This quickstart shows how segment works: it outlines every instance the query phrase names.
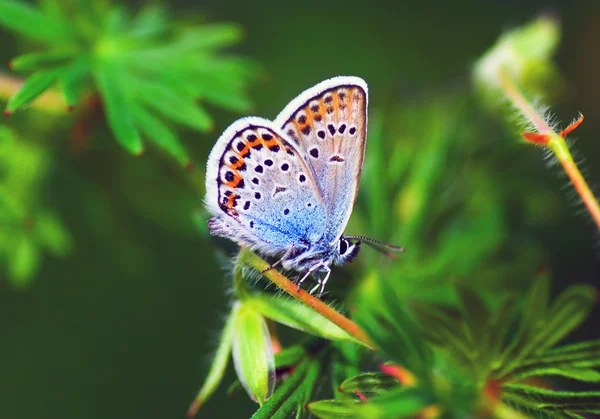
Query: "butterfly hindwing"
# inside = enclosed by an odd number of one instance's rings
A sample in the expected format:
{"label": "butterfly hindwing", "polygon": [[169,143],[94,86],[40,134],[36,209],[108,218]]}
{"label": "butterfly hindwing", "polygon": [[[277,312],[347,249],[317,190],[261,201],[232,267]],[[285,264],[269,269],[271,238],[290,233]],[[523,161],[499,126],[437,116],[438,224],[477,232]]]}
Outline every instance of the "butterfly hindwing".
{"label": "butterfly hindwing", "polygon": [[206,187],[207,187],[206,203],[213,214],[220,214],[209,222],[211,233],[227,237],[243,245],[256,247],[268,254],[280,253],[299,243],[312,243],[322,236],[326,223],[326,212],[312,173],[295,147],[286,140],[278,128],[270,121],[260,118],[243,118],[230,126],[218,140],[208,160]]}
{"label": "butterfly hindwing", "polygon": [[362,79],[355,77],[336,77],[318,84],[297,97],[282,111],[274,122],[297,148],[313,171],[327,209],[328,221],[327,240],[335,240],[341,235],[349,219],[356,196],[363,162],[366,141],[367,109],[368,93],[366,84]]}

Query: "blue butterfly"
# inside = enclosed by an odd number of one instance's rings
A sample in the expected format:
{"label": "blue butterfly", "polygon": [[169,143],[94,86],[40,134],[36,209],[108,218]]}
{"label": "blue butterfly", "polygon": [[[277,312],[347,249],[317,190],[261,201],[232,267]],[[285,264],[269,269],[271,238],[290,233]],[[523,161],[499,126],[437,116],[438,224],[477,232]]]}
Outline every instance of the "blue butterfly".
{"label": "blue butterfly", "polygon": [[305,91],[289,103],[274,121],[256,117],[243,118],[235,122],[220,136],[209,156],[207,164],[205,205],[214,217],[207,222],[212,235],[225,237],[268,256],[282,256],[270,269],[278,265],[304,273],[298,286],[312,273],[324,273],[324,278],[318,278],[320,296],[331,273],[330,264],[340,265],[350,261],[358,254],[362,240],[399,252],[403,249],[360,236],[343,236],[354,205],[364,158],[367,127],[368,88],[363,79],[356,77],[335,77],[324,81]]}

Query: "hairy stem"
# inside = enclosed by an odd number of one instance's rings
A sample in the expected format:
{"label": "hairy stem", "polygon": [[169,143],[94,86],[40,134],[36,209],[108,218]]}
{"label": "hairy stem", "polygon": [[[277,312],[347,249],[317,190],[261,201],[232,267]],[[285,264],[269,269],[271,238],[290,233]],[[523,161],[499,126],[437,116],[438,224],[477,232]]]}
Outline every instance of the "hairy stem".
{"label": "hairy stem", "polygon": [[506,72],[501,69],[499,71],[499,77],[504,93],[514,106],[532,122],[539,134],[529,135],[525,135],[525,138],[539,145],[545,146],[551,150],[559,161],[574,187],[599,229],[600,229],[600,205],[592,192],[573,159],[564,137],[576,127],[580,121],[574,124],[560,133],[555,132],[535,108],[526,100],[524,96]]}
{"label": "hairy stem", "polygon": [[[262,274],[269,280],[289,295],[305,304],[332,322],[369,348],[373,348],[374,344],[362,329],[355,323],[326,304],[303,290],[298,288],[298,286],[276,270],[272,269]],[[260,272],[269,267],[268,263],[247,249],[241,249],[240,260]]]}

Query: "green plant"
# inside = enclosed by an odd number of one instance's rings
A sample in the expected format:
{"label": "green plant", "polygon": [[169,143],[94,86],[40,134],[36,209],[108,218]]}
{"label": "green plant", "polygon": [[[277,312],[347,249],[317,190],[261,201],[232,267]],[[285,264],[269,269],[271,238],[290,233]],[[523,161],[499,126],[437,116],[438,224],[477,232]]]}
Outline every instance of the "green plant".
{"label": "green plant", "polygon": [[[358,258],[353,268],[359,281],[349,292],[332,291],[345,302],[338,311],[311,297],[277,271],[265,271],[264,276],[287,294],[314,310],[301,313],[296,301],[278,294],[264,299],[263,312],[289,306],[291,322],[282,321],[282,316],[270,316],[273,321],[291,325],[316,337],[286,347],[272,355],[275,389],[270,399],[260,399],[254,418],[304,417],[307,412],[322,419],[347,418],[392,418],[479,417],[520,419],[538,417],[574,418],[583,414],[600,412],[600,392],[554,390],[552,376],[588,383],[600,383],[598,341],[592,341],[556,346],[587,317],[596,301],[596,289],[586,285],[569,286],[551,304],[548,273],[534,274],[543,258],[534,243],[515,243],[507,232],[504,210],[509,202],[516,202],[544,224],[549,213],[530,206],[532,188],[504,188],[493,162],[481,151],[493,144],[495,155],[518,162],[519,150],[488,135],[479,108],[482,99],[493,108],[505,92],[494,87],[497,80],[481,78],[502,60],[489,60],[489,52],[475,67],[474,76],[479,96],[473,100],[455,92],[443,94],[425,104],[377,112],[370,122],[368,148],[360,195],[349,229],[364,231],[369,225],[375,236],[406,245],[409,250],[398,262],[374,263],[372,256]],[[554,22],[543,18],[505,35],[500,43],[510,52],[505,60],[514,67],[520,82],[547,89],[551,65],[547,60],[556,42],[557,28]],[[245,265],[260,273],[269,264],[243,248],[235,262],[236,298],[244,301],[250,291],[238,286],[256,275],[243,274]],[[348,334],[335,336],[299,327],[298,321],[324,317]],[[531,57],[528,48],[540,47],[540,43],[546,46],[533,65],[522,57]],[[320,400],[316,393],[330,382],[334,398]],[[208,394],[206,384],[188,414],[192,416]],[[239,356],[233,355],[241,382],[260,379],[240,373]],[[223,368],[206,380],[214,390],[223,373]],[[244,371],[251,370],[254,361],[246,358]],[[526,291],[523,300],[514,296]],[[487,145],[479,140],[485,134]],[[537,194],[534,199],[549,199]]]}
{"label": "green plant", "polygon": [[[19,134],[13,133],[25,118],[44,118],[38,115],[15,116],[14,128],[2,127],[3,141],[0,145],[1,166],[8,175],[0,177],[0,216],[11,229],[0,232],[0,256],[8,268],[8,278],[15,283],[26,284],[33,278],[40,265],[42,249],[59,256],[67,255],[71,246],[71,237],[55,212],[40,195],[40,188],[52,174],[50,168],[57,152],[64,144],[57,140],[47,140],[53,136],[72,137],[76,148],[90,147],[92,132],[98,125],[96,121],[104,115],[113,138],[133,155],[142,155],[146,141],[173,158],[190,172],[195,167],[188,148],[182,144],[174,123],[204,134],[210,131],[214,121],[204,105],[212,105],[236,112],[247,112],[252,103],[245,91],[260,71],[252,60],[224,51],[242,40],[242,29],[234,23],[217,23],[191,24],[173,21],[165,8],[154,5],[146,6],[137,13],[106,2],[41,1],[38,8],[22,2],[2,0],[0,4],[0,24],[31,41],[32,51],[16,57],[8,65],[12,71],[25,75],[23,79],[0,73],[0,99],[8,99],[4,115],[8,116],[28,107],[54,117],[51,128],[46,124],[33,124],[45,134],[21,128]],[[162,216],[157,205],[144,203],[143,189],[134,184],[124,196],[134,196],[136,208],[154,218]],[[176,193],[182,188],[172,182],[163,188],[189,211],[198,202],[191,192]],[[136,178],[126,173],[133,166],[129,163],[122,169],[124,185]],[[73,135],[69,135],[65,127],[75,123]],[[154,194],[165,180],[161,177],[155,185]],[[148,214],[148,208],[153,208],[154,213]],[[106,148],[106,144],[92,145]]]}

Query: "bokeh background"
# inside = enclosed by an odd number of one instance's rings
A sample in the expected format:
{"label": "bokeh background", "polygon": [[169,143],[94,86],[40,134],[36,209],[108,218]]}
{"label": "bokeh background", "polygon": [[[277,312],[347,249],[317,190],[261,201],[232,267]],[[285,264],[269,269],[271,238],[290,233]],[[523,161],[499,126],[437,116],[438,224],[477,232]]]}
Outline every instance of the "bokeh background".
{"label": "bokeh background", "polygon": [[[215,258],[217,248],[233,251],[222,242],[209,239],[192,223],[188,210],[201,206],[204,162],[219,133],[240,115],[210,107],[216,121],[214,132],[204,135],[183,131],[183,139],[197,165],[192,181],[170,163],[149,157],[133,158],[107,138],[97,153],[78,153],[73,146],[73,122],[24,113],[5,123],[16,127],[32,118],[32,123],[48,125],[48,137],[39,141],[54,144],[55,159],[41,192],[54,205],[72,236],[73,250],[67,258],[44,257],[39,272],[26,285],[0,279],[0,418],[181,418],[207,370],[228,303],[229,281]],[[167,6],[175,18],[191,21],[229,21],[241,23],[246,32],[244,42],[233,50],[256,60],[262,67],[260,79],[249,90],[255,103],[254,114],[273,119],[288,101],[307,87],[334,75],[360,75],[370,84],[370,109],[426,102],[441,92],[468,89],[472,63],[493,44],[501,32],[544,13],[559,17],[563,33],[556,60],[567,84],[552,107],[565,126],[580,110],[587,118],[578,131],[575,147],[591,185],[600,185],[600,79],[600,56],[597,52],[600,41],[600,3],[593,1],[435,1],[401,2],[338,0],[297,2],[224,0],[196,2],[170,1]],[[552,270],[556,290],[576,281],[600,285],[599,237],[592,222],[570,191],[558,168],[547,169],[540,150],[520,144],[520,164],[506,162],[502,170],[517,183],[521,175],[535,182],[553,198],[540,205],[540,211],[551,213],[551,223],[526,223],[521,214],[508,212],[510,226],[522,240],[535,242]],[[254,405],[241,393],[233,399],[225,398],[225,385],[200,412],[199,418],[249,417]],[[5,63],[31,46],[0,27],[0,62]],[[600,337],[598,311],[576,334],[577,339]],[[489,130],[504,130],[500,120],[488,124]],[[145,2],[135,1],[127,5],[135,10]],[[517,137],[504,133],[506,140],[517,143]],[[234,374],[229,370],[225,383],[231,382]],[[520,172],[524,161],[529,170]]]}

